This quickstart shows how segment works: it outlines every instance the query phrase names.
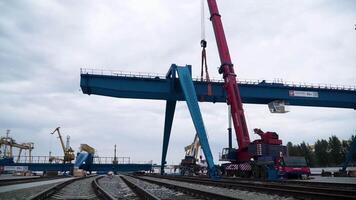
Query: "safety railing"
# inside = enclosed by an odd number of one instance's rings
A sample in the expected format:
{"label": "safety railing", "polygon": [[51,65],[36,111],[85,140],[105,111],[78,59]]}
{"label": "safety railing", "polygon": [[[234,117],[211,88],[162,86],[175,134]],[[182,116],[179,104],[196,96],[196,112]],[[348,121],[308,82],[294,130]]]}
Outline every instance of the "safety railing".
{"label": "safety railing", "polygon": [[[343,90],[356,91],[356,86],[344,85],[325,84],[321,83],[310,83],[298,82],[284,81],[281,79],[270,80],[248,79],[239,79],[238,82],[239,84],[258,85],[277,85],[288,87],[310,88],[315,89],[322,89],[339,90]],[[94,69],[80,68],[81,75],[82,74],[105,75],[123,77],[145,78],[154,79],[165,79],[165,75],[160,74],[156,73],[131,72],[99,69]],[[224,80],[220,78],[216,78],[212,77],[210,80],[211,82],[218,83],[224,82]],[[192,77],[193,81],[202,81],[206,82],[206,79],[201,80],[201,77]]]}
{"label": "safety railing", "polygon": [[140,161],[135,160],[131,161],[131,164],[153,164],[153,161],[152,160],[148,161]]}
{"label": "safety railing", "polygon": [[120,71],[109,70],[97,69],[93,69],[81,68],[80,70],[81,74],[103,75],[113,76],[126,77],[142,78],[159,79],[165,79],[165,76],[161,74],[155,73],[134,72]]}
{"label": "safety railing", "polygon": [[[117,164],[152,164],[152,161],[134,161],[129,157],[116,157],[116,160]],[[94,157],[93,159],[93,163],[96,164],[113,164],[115,159],[113,158],[115,157]]]}
{"label": "safety railing", "polygon": [[52,157],[48,156],[20,156],[19,160],[18,157],[15,157],[14,160],[15,163],[62,163],[64,158],[63,156],[54,156],[56,157],[50,156]]}
{"label": "safety railing", "polygon": [[241,79],[237,82],[240,84],[262,85],[274,85],[278,84],[282,86],[291,87],[307,88],[318,89],[322,89],[341,90],[345,90],[356,91],[356,86],[346,85],[322,84],[324,83],[312,83],[298,82],[284,81],[280,79],[271,80],[245,79]]}
{"label": "safety railing", "polygon": [[[113,158],[115,157],[94,157],[93,159],[93,163],[96,164],[113,164],[115,159]],[[116,157],[116,160],[118,164],[130,164],[131,162],[131,161],[130,157]]]}
{"label": "safety railing", "polygon": [[[62,156],[30,156],[21,156],[20,158],[16,157],[13,159],[15,163],[39,163],[43,164],[48,163],[63,163],[63,161],[64,157]],[[116,160],[118,164],[152,164],[152,161],[134,161],[129,157],[116,157]],[[113,164],[115,159],[113,158],[115,157],[93,157],[93,163],[96,164]],[[74,161],[71,162],[74,163]]]}

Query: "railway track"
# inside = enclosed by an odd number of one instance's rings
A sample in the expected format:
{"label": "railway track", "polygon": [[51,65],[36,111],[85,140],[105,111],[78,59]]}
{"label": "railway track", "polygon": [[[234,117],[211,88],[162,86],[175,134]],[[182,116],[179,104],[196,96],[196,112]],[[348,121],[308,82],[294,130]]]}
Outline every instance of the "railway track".
{"label": "railway track", "polygon": [[136,200],[140,199],[161,200],[182,200],[211,199],[224,199],[228,200],[237,199],[289,199],[293,197],[300,199],[356,199],[356,193],[355,189],[308,186],[282,183],[254,181],[239,181],[228,179],[223,179],[216,182],[206,178],[171,176],[143,176],[121,175],[112,177],[102,176],[92,176],[81,178],[75,178],[62,182],[35,195],[29,198],[29,200],[48,199],[82,199],[103,200],[123,199]]}
{"label": "railway track", "polygon": [[120,177],[120,176],[115,175],[117,176],[109,177],[104,177],[98,180],[98,184],[102,187],[108,192],[115,198],[118,199],[133,200],[137,200],[139,199],[137,196],[127,185]]}
{"label": "railway track", "polygon": [[166,185],[160,183],[156,183],[145,180],[140,178],[141,177],[125,176],[121,176],[122,180],[126,183],[137,196],[139,199],[158,200],[197,200],[202,198],[197,198],[196,196],[191,193],[183,192],[177,188],[169,187]]}
{"label": "railway track", "polygon": [[[123,178],[132,190],[142,199],[158,200],[168,199],[172,200],[193,199],[208,199],[225,200],[248,199],[288,199],[280,196],[274,195],[261,194],[252,192],[248,192],[242,191],[242,195],[240,190],[232,190],[224,188],[212,187],[204,185],[190,184],[179,181],[174,181],[157,178],[141,176],[124,176]],[[162,191],[156,192],[163,189],[161,187],[170,189],[174,193],[179,195],[164,196],[160,196]],[[149,188],[144,184],[155,185],[157,188]]]}
{"label": "railway track", "polygon": [[152,177],[161,178],[171,180],[212,186],[224,188],[237,189],[247,190],[260,192],[264,192],[270,194],[278,194],[284,196],[293,196],[298,198],[319,199],[356,199],[356,191],[354,187],[349,186],[348,188],[332,187],[332,185],[328,184],[320,186],[312,184],[308,185],[302,185],[289,182],[273,182],[251,181],[239,181],[228,179],[224,179],[217,181],[213,181],[209,179],[205,178],[182,177],[180,176],[149,176]]}
{"label": "railway track", "polygon": [[143,187],[128,178],[129,177],[121,176],[122,180],[126,183],[137,196],[142,199],[153,200],[159,200],[159,198],[155,195],[148,191]]}
{"label": "railway track", "polygon": [[[133,200],[145,199],[168,200],[195,200],[200,199],[182,193],[178,191],[171,190],[155,184],[144,183],[143,181],[138,181],[141,183],[136,187],[137,182],[130,177],[124,178],[117,176],[112,177],[102,176],[90,176],[92,177],[76,178],[60,183],[27,199],[30,200],[48,199],[52,200],[65,199],[84,199],[97,200],[101,199],[108,200],[118,199]],[[141,188],[140,192],[137,188]],[[124,189],[126,185],[127,189]]]}
{"label": "railway track", "polygon": [[56,199],[81,199],[102,200],[112,200],[117,198],[114,197],[101,186],[100,186],[98,182],[104,176],[87,176],[89,177],[78,178],[74,178],[58,184],[39,193],[28,198],[28,200]]}
{"label": "railway track", "polygon": [[[334,187],[341,188],[347,188],[356,190],[356,184],[345,183],[341,183],[321,182],[314,182],[303,180],[292,180],[294,179],[289,180],[285,180],[267,181],[262,181],[259,179],[246,178],[234,177],[225,177],[220,180],[229,181],[236,181],[240,182],[247,181],[251,182],[251,181],[275,183],[287,184],[291,184],[309,186],[325,187],[329,187],[336,188]],[[198,178],[209,180],[210,180],[210,178],[205,176],[199,176]],[[195,177],[190,177],[193,178],[197,178]]]}

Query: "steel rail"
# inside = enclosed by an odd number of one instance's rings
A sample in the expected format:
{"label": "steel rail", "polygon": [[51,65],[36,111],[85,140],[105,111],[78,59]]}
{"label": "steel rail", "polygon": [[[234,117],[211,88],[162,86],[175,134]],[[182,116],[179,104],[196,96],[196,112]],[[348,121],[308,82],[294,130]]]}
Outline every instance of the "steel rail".
{"label": "steel rail", "polygon": [[134,193],[138,196],[143,199],[150,200],[160,200],[160,198],[159,198],[153,194],[146,190],[140,186],[131,181],[124,176],[120,176],[122,179]]}
{"label": "steel rail", "polygon": [[71,179],[55,185],[34,195],[26,199],[29,200],[43,200],[47,199],[55,193],[71,183],[80,179],[82,178],[74,178],[76,179]]}
{"label": "steel rail", "polygon": [[[306,181],[286,180],[273,180],[275,181],[268,180],[264,180],[253,178],[232,177],[224,177],[220,179],[220,181],[224,181],[243,182],[258,182],[267,183],[284,184],[288,184],[306,186],[315,186],[319,187],[336,188],[351,189],[356,190],[356,184],[346,183],[342,183],[322,182],[310,182]],[[181,177],[183,176],[178,176],[178,177],[194,179],[209,180],[211,180],[207,177],[203,176],[194,176],[196,177],[191,176],[187,176]],[[158,175],[151,175],[154,177],[162,177],[164,176]],[[177,177],[175,176],[174,176],[172,177]]]}
{"label": "steel rail", "polygon": [[202,179],[182,177],[158,176],[152,176],[154,177],[161,178],[178,181],[207,185],[221,187],[226,188],[237,189],[252,190],[254,191],[271,193],[271,192],[283,195],[295,196],[299,196],[316,199],[356,199],[356,191],[353,189],[331,188],[311,186],[304,186],[292,184],[286,184],[286,182],[280,183],[272,182],[261,182],[237,181],[221,180],[217,181],[213,181],[209,179]]}
{"label": "steel rail", "polygon": [[167,183],[156,180],[146,179],[139,176],[131,176],[133,177],[140,180],[152,183],[158,185],[162,186],[190,195],[200,198],[207,199],[213,199],[222,200],[220,199],[229,200],[237,200],[240,198],[228,196],[227,195],[219,194],[212,192],[196,189],[192,188],[188,186],[181,186]]}
{"label": "steel rail", "polygon": [[60,183],[53,186],[38,193],[27,198],[27,200],[43,200],[47,199],[65,187],[74,182],[77,181],[87,178],[94,177],[92,176],[85,176],[87,177],[74,178]]}
{"label": "steel rail", "polygon": [[106,200],[115,200],[118,198],[116,198],[110,193],[104,190],[103,187],[101,187],[98,181],[100,179],[104,177],[105,176],[100,176],[96,178],[92,181],[92,187],[94,190],[94,191],[99,198]]}
{"label": "steel rail", "polygon": [[308,181],[290,180],[285,180],[267,181],[269,180],[261,181],[260,179],[242,178],[234,178],[230,177],[232,178],[224,178],[220,180],[233,181],[241,181],[239,182],[248,181],[257,181],[271,183],[284,184],[288,184],[306,186],[311,186],[331,188],[336,188],[351,189],[356,190],[356,184],[346,183],[342,183],[322,182],[312,182]]}

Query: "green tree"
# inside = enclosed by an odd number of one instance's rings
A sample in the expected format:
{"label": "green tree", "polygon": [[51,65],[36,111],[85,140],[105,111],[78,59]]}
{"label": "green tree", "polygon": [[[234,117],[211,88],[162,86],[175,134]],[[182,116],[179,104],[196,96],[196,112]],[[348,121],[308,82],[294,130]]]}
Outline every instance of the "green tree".
{"label": "green tree", "polygon": [[341,157],[345,159],[348,152],[349,152],[350,148],[351,141],[349,140],[342,140],[341,145],[342,143],[341,152]]}
{"label": "green tree", "polygon": [[329,166],[328,165],[329,160],[328,155],[328,142],[326,140],[322,139],[323,140],[317,140],[314,146],[314,151],[317,165],[321,167]]}
{"label": "green tree", "polygon": [[304,156],[307,162],[308,166],[314,166],[314,159],[315,161],[314,157],[314,154],[310,145],[305,143],[304,140],[299,146],[298,144],[301,154],[300,156]]}
{"label": "green tree", "polygon": [[307,144],[304,142],[299,145],[293,145],[293,143],[289,142],[287,144],[288,151],[288,155],[291,156],[301,156],[305,157],[306,160],[308,165],[310,166],[314,166],[314,154],[312,150],[312,149],[309,144]]}
{"label": "green tree", "polygon": [[293,144],[292,142],[288,142],[287,144],[288,154],[290,156],[298,156],[299,152],[298,151],[298,147],[294,145]]}
{"label": "green tree", "polygon": [[[355,163],[356,163],[356,152],[353,152],[352,161],[350,162]],[[350,146],[352,142],[356,136],[356,135],[352,135],[349,141],[350,142]]]}
{"label": "green tree", "polygon": [[342,145],[340,141],[337,136],[333,135],[329,138],[329,140],[328,145],[330,150],[329,155],[330,163],[331,163],[335,166],[341,164],[344,159],[342,156]]}

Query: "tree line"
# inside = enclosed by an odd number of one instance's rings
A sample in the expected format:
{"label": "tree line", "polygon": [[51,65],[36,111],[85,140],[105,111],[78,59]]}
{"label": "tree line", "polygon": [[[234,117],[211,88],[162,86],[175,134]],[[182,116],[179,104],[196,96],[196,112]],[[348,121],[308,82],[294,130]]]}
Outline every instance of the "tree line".
{"label": "tree line", "polygon": [[[287,143],[288,152],[290,156],[304,156],[307,162],[310,167],[336,167],[341,165],[344,163],[346,155],[350,148],[351,142],[355,136],[353,136],[347,140],[340,140],[337,136],[333,135],[327,139],[329,140],[322,139],[317,141],[313,144],[309,144],[304,142],[295,145],[291,142]],[[356,153],[354,153],[352,160],[355,164],[356,160]]]}

